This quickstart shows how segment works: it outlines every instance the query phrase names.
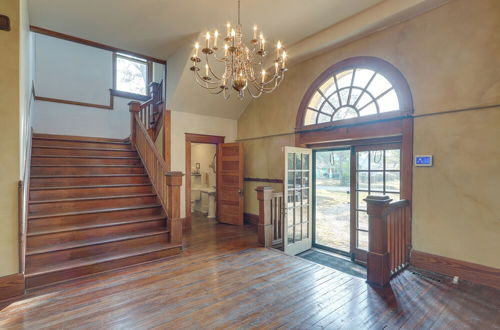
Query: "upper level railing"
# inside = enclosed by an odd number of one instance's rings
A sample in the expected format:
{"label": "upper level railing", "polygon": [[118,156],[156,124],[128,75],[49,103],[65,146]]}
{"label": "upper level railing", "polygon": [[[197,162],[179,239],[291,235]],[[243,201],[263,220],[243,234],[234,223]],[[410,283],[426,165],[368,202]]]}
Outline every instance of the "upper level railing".
{"label": "upper level railing", "polygon": [[161,124],[163,123],[162,118],[164,114],[163,86],[163,81],[159,83],[153,82],[149,84],[151,98],[145,102],[141,104],[141,108],[138,114],[140,120],[143,124],[146,130],[154,140],[161,128]]}
{"label": "upper level railing", "polygon": [[164,211],[168,218],[168,222],[172,243],[182,243],[182,221],[180,218],[180,187],[182,184],[182,173],[169,171],[167,165],[157,149],[140,115],[148,105],[150,100],[142,104],[134,101],[129,103],[129,110],[131,114],[131,134],[130,139],[132,146],[138,153],[142,161]]}
{"label": "upper level railing", "polygon": [[367,263],[367,278],[368,282],[381,286],[386,286],[392,277],[408,266],[410,261],[411,239],[411,209],[409,200],[402,200],[393,202],[388,196],[368,196],[365,200],[367,203],[367,211],[369,218],[369,247]]}

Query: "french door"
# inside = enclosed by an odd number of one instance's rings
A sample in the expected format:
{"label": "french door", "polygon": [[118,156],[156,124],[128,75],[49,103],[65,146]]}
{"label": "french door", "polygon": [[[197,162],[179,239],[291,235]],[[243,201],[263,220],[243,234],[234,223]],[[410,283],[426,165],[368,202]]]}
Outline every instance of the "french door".
{"label": "french door", "polygon": [[285,147],[285,180],[284,199],[285,203],[284,240],[284,253],[291,255],[295,255],[311,248],[312,244],[312,222],[311,220],[312,210],[311,206],[312,194],[311,184],[312,180],[312,150],[303,148]]}
{"label": "french door", "polygon": [[395,200],[400,200],[401,182],[401,145],[398,143],[393,144],[362,146],[357,146],[352,149],[351,166],[351,175],[354,179],[351,183],[352,198],[351,207],[351,252],[354,258],[359,261],[366,262],[369,241],[367,208],[364,199],[369,195],[386,195]]}
{"label": "french door", "polygon": [[350,255],[352,259],[361,262],[366,262],[369,239],[368,227],[368,218],[365,199],[368,195],[386,195],[395,200],[400,200],[401,147],[399,143],[392,144],[355,146],[348,149],[316,150],[314,156],[314,245],[319,247]]}

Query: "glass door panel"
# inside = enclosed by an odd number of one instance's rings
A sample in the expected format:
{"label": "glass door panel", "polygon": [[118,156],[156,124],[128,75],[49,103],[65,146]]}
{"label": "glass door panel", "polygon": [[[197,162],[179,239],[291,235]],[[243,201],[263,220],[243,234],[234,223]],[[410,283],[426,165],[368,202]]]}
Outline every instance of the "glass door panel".
{"label": "glass door panel", "polygon": [[401,153],[399,144],[394,144],[390,145],[379,145],[355,147],[353,154],[355,158],[354,166],[355,184],[355,190],[352,213],[352,226],[354,237],[351,247],[355,260],[365,261],[369,243],[368,230],[368,216],[366,212],[366,202],[363,200],[369,195],[386,195],[395,200],[400,200],[400,188],[401,184],[400,179]]}
{"label": "glass door panel", "polygon": [[304,251],[310,249],[312,244],[312,239],[310,234],[312,230],[311,213],[310,203],[312,190],[310,186],[311,182],[312,153],[311,149],[289,147],[285,147],[285,176],[286,188],[284,192],[284,198],[286,202],[285,211],[285,223],[286,233],[284,243],[284,253],[294,255]]}
{"label": "glass door panel", "polygon": [[351,240],[350,229],[350,205],[351,201],[350,192],[350,179],[351,153],[350,149],[343,149],[341,150],[319,150],[314,152],[314,159],[315,173],[314,177],[315,183],[315,227],[314,244],[319,247],[333,250],[347,254],[350,253]]}

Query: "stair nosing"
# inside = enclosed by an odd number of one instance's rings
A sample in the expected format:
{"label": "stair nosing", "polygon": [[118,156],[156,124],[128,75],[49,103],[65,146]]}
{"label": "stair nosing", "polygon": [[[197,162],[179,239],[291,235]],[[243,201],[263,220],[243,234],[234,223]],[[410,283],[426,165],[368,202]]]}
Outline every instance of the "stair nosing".
{"label": "stair nosing", "polygon": [[117,156],[101,156],[81,155],[32,155],[32,158],[53,158],[74,159],[129,159],[138,160],[141,159],[137,156],[138,157]]}
{"label": "stair nosing", "polygon": [[146,186],[150,186],[153,184],[149,183],[129,183],[127,184],[121,184],[99,185],[89,185],[67,186],[60,186],[38,187],[30,187],[30,191],[35,191],[56,190],[60,190],[65,189],[63,190],[72,189],[82,189],[105,188],[116,188],[133,187]]}
{"label": "stair nosing", "polygon": [[60,229],[40,231],[29,232],[29,228],[28,230],[27,237],[33,237],[53,234],[84,230],[110,227],[115,226],[119,226],[123,225],[140,223],[167,219],[167,216],[158,215],[156,216],[142,217],[132,218],[128,221],[122,221],[124,220],[119,221],[118,219],[114,222],[101,223],[97,224],[76,226],[74,225],[70,228],[59,227]]}
{"label": "stair nosing", "polygon": [[92,148],[76,147],[56,146],[33,146],[32,148],[48,149],[69,150],[78,150],[95,151],[99,151],[120,152],[129,152],[136,153],[136,151],[131,149],[124,149],[104,148]]}
{"label": "stair nosing", "polygon": [[147,176],[147,174],[145,173],[134,173],[132,174],[95,174],[73,175],[70,174],[66,175],[32,175],[31,178],[43,179],[48,178],[71,178],[92,177],[134,177]]}
{"label": "stair nosing", "polygon": [[92,139],[84,140],[88,137],[81,137],[85,139],[83,140],[79,140],[75,138],[67,138],[43,137],[39,137],[35,135],[31,138],[34,140],[39,140],[58,141],[69,142],[90,143],[110,144],[125,145],[130,145],[130,142],[120,141],[118,140],[120,139],[107,141],[99,140],[90,140]]}
{"label": "stair nosing", "polygon": [[66,198],[50,200],[40,200],[30,201],[27,203],[38,205],[36,204],[55,203],[61,203],[70,202],[85,201],[98,200],[111,199],[132,198],[143,197],[156,196],[156,193],[143,193],[139,194],[116,195],[104,196],[81,197],[71,198]]}
{"label": "stair nosing", "polygon": [[157,203],[158,204],[143,204],[134,206],[130,206],[114,208],[95,209],[72,212],[57,213],[38,215],[29,215],[28,220],[42,219],[56,217],[61,217],[78,215],[98,213],[106,213],[110,212],[126,210],[135,209],[141,209],[154,208],[161,207],[161,204]]}
{"label": "stair nosing", "polygon": [[[67,242],[72,244],[65,244],[68,246],[62,246],[54,245],[51,249],[47,248],[29,249],[26,250],[26,256],[31,256],[49,253],[63,251],[85,247],[92,246],[100,245],[117,242],[136,239],[164,234],[166,234],[170,231],[166,228],[166,229],[145,231],[139,234],[123,235],[112,237],[101,237],[92,241],[77,243],[78,241]],[[64,243],[58,245],[64,245]]]}
{"label": "stair nosing", "polygon": [[[160,251],[164,250],[168,250],[178,248],[183,246],[180,244],[166,243],[162,245],[158,244],[158,248],[142,249],[144,250],[136,249],[140,251],[139,253],[134,253],[134,251],[110,257],[105,255],[101,259],[93,260],[89,260],[79,265],[63,267],[51,269],[50,271],[40,271],[31,273],[27,271],[25,274],[25,278],[32,278],[34,277],[67,270],[97,264],[113,261],[146,254]],[[85,257],[87,258],[74,259],[72,260],[90,259],[89,257]]]}
{"label": "stair nosing", "polygon": [[64,165],[52,164],[33,164],[30,166],[35,167],[82,167],[86,168],[87,167],[121,167],[119,168],[126,167],[130,167],[143,168],[143,165],[129,164],[87,164],[83,165],[73,164]]}

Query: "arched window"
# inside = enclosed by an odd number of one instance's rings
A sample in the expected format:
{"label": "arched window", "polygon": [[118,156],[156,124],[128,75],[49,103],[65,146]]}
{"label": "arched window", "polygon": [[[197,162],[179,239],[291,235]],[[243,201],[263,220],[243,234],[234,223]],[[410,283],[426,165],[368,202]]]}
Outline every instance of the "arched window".
{"label": "arched window", "polygon": [[306,93],[301,103],[297,119],[297,128],[309,129],[359,121],[368,121],[385,118],[404,116],[412,112],[412,104],[411,95],[408,84],[400,72],[389,63],[381,59],[373,57],[354,57],[340,62],[332,66],[317,78]]}

